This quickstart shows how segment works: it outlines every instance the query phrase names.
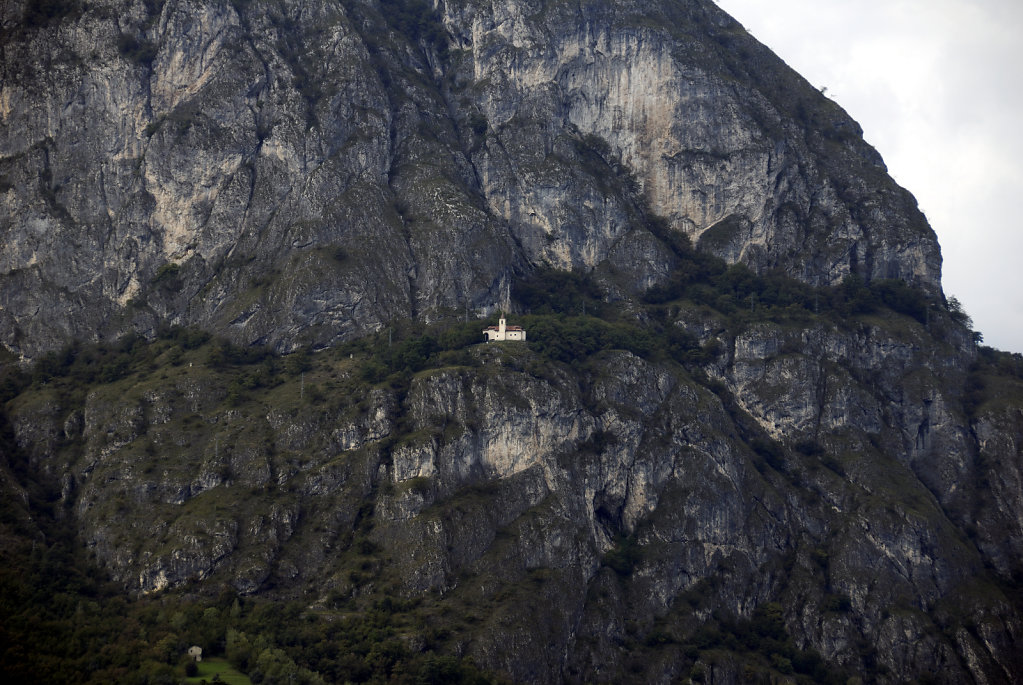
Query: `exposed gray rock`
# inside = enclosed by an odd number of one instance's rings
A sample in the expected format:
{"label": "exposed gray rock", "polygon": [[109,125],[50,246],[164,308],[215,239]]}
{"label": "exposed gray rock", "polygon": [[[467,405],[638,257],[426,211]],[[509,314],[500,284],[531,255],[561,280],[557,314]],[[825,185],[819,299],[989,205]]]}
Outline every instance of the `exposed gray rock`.
{"label": "exposed gray rock", "polygon": [[[360,401],[330,395],[311,411],[304,376],[230,409],[220,374],[181,365],[155,385],[130,379],[101,387],[86,396],[80,448],[60,447],[60,432],[77,410],[54,398],[13,403],[10,414],[20,445],[70,478],[65,489],[87,543],[120,582],[140,593],[158,592],[196,579],[229,584],[241,593],[314,594],[319,600],[370,593],[447,597],[474,622],[462,649],[478,663],[524,681],[611,679],[628,667],[627,636],[651,634],[656,620],[681,635],[694,630],[715,610],[742,617],[773,601],[796,643],[853,672],[891,675],[942,670],[952,677],[1004,683],[1016,670],[1021,618],[998,584],[1015,576],[1020,541],[1018,411],[987,404],[975,423],[976,442],[958,427],[966,421],[949,381],[970,355],[933,344],[922,354],[925,329],[901,316],[853,333],[822,322],[798,331],[763,322],[744,329],[717,364],[728,390],[721,398],[671,364],[647,362],[627,352],[605,352],[577,371],[543,362],[522,346],[473,347],[470,363],[416,374],[406,390],[377,387]],[[309,384],[347,383],[351,360],[344,356],[310,372]],[[670,681],[680,661],[643,665],[650,678]],[[725,658],[715,668],[741,668]]]}
{"label": "exposed gray rock", "polygon": [[33,356],[75,338],[90,340],[177,323],[196,324],[243,342],[269,343],[285,351],[303,344],[323,345],[380,329],[395,319],[431,320],[453,310],[489,311],[499,303],[510,274],[541,265],[589,270],[607,264],[631,290],[648,287],[668,274],[673,256],[646,228],[645,214],[653,211],[709,252],[762,269],[780,268],[815,286],[837,283],[847,274],[902,278],[937,291],[941,261],[934,237],[910,195],[894,184],[852,120],[709,3],[446,2],[439,6],[447,47],[397,34],[375,2],[261,4],[181,0],[117,2],[104,0],[39,27],[19,26],[17,2],[5,20],[0,75],[0,338],[12,350]]}
{"label": "exposed gray rock", "polygon": [[912,197],[894,183],[847,114],[791,71],[708,1],[583,2],[450,0],[436,3],[415,36],[375,0],[299,3],[96,0],[35,26],[24,25],[24,1],[0,6],[0,343],[27,359],[68,344],[186,324],[280,351],[331,346],[367,333],[494,312],[514,280],[545,266],[587,272],[638,326],[677,326],[700,341],[701,362],[686,365],[614,349],[565,365],[515,344],[471,347],[441,365],[374,384],[370,355],[327,350],[304,372],[226,367],[213,350],[158,343],[149,369],[82,382],[88,392],[41,380],[2,408],[25,465],[0,460],[0,488],[28,512],[30,496],[17,469],[38,472],[99,562],[131,593],[171,592],[190,583],[325,605],[384,597],[426,598],[458,616],[450,649],[484,667],[527,682],[739,681],[786,665],[759,663],[733,648],[688,655],[673,640],[712,640],[699,630],[722,617],[762,618],[831,664],[885,683],[936,674],[950,682],[1012,682],[1019,679],[1023,537],[1023,419],[1019,379],[990,377],[976,398],[978,350],[967,328],[934,307],[918,320],[885,309],[868,316],[739,317],[687,302],[643,308],[637,296],[669,278],[684,256],[675,239],[762,273],[777,269],[814,286],[899,277],[941,301],[939,247]]}

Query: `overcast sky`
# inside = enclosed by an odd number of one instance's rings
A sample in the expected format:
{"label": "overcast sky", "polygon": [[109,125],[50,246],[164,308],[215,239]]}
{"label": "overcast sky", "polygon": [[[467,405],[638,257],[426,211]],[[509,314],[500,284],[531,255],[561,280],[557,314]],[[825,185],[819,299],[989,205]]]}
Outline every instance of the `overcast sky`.
{"label": "overcast sky", "polygon": [[880,151],[893,178],[913,193],[938,236],[944,257],[943,286],[947,296],[957,296],[990,346],[1023,353],[1023,222],[1020,218],[1023,184],[1023,4],[1016,0],[718,0],[718,4],[816,87],[821,87],[863,127],[865,139]]}

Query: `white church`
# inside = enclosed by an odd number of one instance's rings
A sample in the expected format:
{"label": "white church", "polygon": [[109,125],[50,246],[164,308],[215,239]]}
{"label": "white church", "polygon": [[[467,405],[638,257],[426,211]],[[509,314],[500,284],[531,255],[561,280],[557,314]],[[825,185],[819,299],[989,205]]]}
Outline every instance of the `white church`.
{"label": "white church", "polygon": [[526,341],[526,332],[521,326],[508,326],[504,317],[500,317],[498,326],[490,326],[483,330],[483,333],[487,342],[494,341]]}

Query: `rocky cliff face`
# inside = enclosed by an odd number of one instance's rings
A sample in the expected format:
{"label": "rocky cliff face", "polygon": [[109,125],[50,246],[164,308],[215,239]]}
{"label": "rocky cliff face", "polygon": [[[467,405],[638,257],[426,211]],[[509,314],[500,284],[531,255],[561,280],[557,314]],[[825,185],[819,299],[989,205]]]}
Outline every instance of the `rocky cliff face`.
{"label": "rocky cliff face", "polygon": [[762,269],[780,268],[813,285],[835,284],[848,274],[902,278],[937,291],[941,263],[934,237],[911,197],[887,178],[879,156],[860,139],[858,126],[709,3],[488,3],[336,2],[306,4],[247,2],[63,2],[33,10],[33,3],[5,4],[0,82],[0,215],[3,343],[33,356],[72,338],[93,340],[134,330],[148,335],[166,322],[196,324],[244,342],[270,343],[285,351],[305,342],[324,345],[379,329],[394,318],[435,319],[449,309],[490,312],[510,276],[538,266],[610,270],[632,292],[658,282],[671,268],[671,253],[648,231],[642,216],[654,213],[712,253]]}
{"label": "rocky cliff face", "polygon": [[[706,666],[724,683],[765,668],[752,657],[682,649],[714,616],[750,616],[758,607],[773,606],[800,649],[813,650],[840,671],[894,682],[904,674],[940,673],[950,681],[1011,682],[1019,672],[1018,641],[1022,625],[1014,587],[1023,537],[1018,486],[1023,477],[1018,402],[1023,380],[1002,379],[977,408],[964,409],[962,393],[971,363],[960,328],[893,315],[859,321],[853,330],[818,320],[799,327],[762,320],[732,336],[728,322],[703,314],[720,351],[700,382],[676,364],[608,349],[566,367],[515,343],[474,347],[388,387],[365,382],[365,353],[323,352],[300,374],[263,366],[221,367],[206,346],[187,352],[163,342],[126,378],[78,393],[58,378],[11,401],[8,414],[20,447],[56,482],[85,543],[121,584],[138,593],[166,591],[198,581],[244,594],[297,596],[320,610],[382,596],[422,598],[453,622],[453,650],[518,681],[671,680]],[[699,318],[681,310],[679,323]]]}
{"label": "rocky cliff face", "polygon": [[[9,351],[42,359],[29,379],[2,362],[1,487],[25,519],[36,498],[54,510],[128,593],[215,593],[302,600],[312,613],[358,612],[400,597],[438,628],[437,648],[523,682],[731,682],[787,676],[993,683],[1018,681],[1023,627],[1023,362],[976,346],[962,316],[942,301],[938,244],[910,195],[893,183],[854,122],[708,2],[317,2],[8,2],[0,11],[0,338]],[[517,308],[536,307],[528,344],[470,345],[480,325],[452,322],[492,312],[512,282]],[[526,297],[530,276],[553,268],[587,275],[595,296],[562,307],[557,288]],[[113,346],[66,345],[73,340],[108,340],[133,332]],[[25,473],[50,488],[38,496]],[[715,257],[751,269],[726,271]]]}

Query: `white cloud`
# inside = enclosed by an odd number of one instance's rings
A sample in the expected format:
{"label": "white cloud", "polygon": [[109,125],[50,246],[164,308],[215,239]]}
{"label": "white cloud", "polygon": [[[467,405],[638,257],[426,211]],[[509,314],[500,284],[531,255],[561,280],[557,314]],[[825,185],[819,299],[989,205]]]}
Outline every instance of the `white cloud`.
{"label": "white cloud", "polygon": [[1023,4],[1001,0],[780,0],[766,4],[758,0],[719,0],[718,4],[816,86],[821,86],[863,126],[865,138],[879,149],[893,177],[915,195],[939,236],[945,257],[944,282],[946,293],[959,297],[990,345],[1023,352],[1023,291],[1018,262],[1023,254],[1023,238],[1015,202],[1023,186],[1023,131],[1016,120],[1023,105]]}

